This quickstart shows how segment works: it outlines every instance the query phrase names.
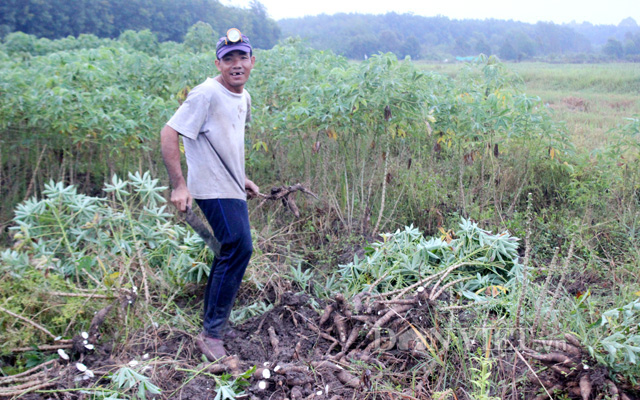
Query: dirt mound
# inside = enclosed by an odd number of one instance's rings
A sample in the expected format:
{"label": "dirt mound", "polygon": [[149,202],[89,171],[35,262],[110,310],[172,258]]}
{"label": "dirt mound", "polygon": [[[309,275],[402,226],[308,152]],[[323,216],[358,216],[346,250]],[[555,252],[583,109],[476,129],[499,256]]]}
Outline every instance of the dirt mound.
{"label": "dirt mound", "polygon": [[574,97],[570,96],[562,99],[563,104],[568,108],[575,111],[580,111],[584,112],[589,110],[589,104],[583,99],[578,97]]}
{"label": "dirt mound", "polygon": [[[237,337],[224,341],[229,353],[237,355],[240,360],[241,369],[245,370],[254,365],[260,368],[258,375],[268,368],[269,372],[257,377],[266,384],[264,390],[254,384],[247,391],[257,398],[298,398],[321,394],[326,397],[328,391],[347,396],[352,389],[344,390],[331,370],[327,373],[321,369],[312,370],[313,365],[310,363],[321,361],[330,347],[330,342],[319,336],[310,326],[317,326],[320,315],[311,307],[309,296],[286,293],[282,296],[281,304],[259,317],[250,320],[235,328]],[[270,376],[266,380],[263,376]]]}
{"label": "dirt mound", "polygon": [[[30,379],[28,388],[17,386],[23,382],[11,377],[0,378],[0,398],[17,397],[28,399],[84,399],[104,393],[105,388],[114,387],[112,376],[127,367],[141,375],[131,386],[123,386],[118,390],[130,395],[139,390],[143,380],[161,389],[161,395],[147,393],[147,398],[200,400],[214,398],[219,391],[228,390],[237,399],[351,399],[430,398],[437,391],[462,399],[470,398],[463,388],[455,389],[439,386],[445,357],[454,365],[469,365],[468,360],[456,359],[476,352],[472,349],[460,353],[448,352],[444,342],[437,343],[436,335],[457,335],[442,330],[444,304],[435,305],[435,299],[448,297],[446,287],[437,284],[417,288],[412,297],[406,290],[378,295],[363,292],[346,301],[340,293],[325,304],[304,294],[282,293],[279,304],[264,314],[235,327],[235,337],[224,340],[230,356],[215,363],[206,362],[194,345],[194,336],[184,331],[163,327],[135,332],[116,343],[101,343],[89,352],[71,354],[71,361],[53,360],[24,375],[22,379]],[[611,394],[628,389],[603,378],[605,374],[570,335],[566,341],[533,340],[537,347],[545,346],[550,352],[529,350],[521,342],[522,354],[549,367],[548,371],[528,378],[526,363],[502,362],[515,359],[511,353],[493,353],[501,360],[494,373],[510,377],[524,376],[517,389],[522,398],[533,398],[540,394],[540,384],[550,391],[561,390],[580,398],[579,388],[589,385],[591,394]],[[90,375],[77,367],[80,361],[91,371]],[[455,317],[463,324],[463,313]],[[325,307],[319,314],[317,307]],[[582,367],[588,361],[589,369]]]}

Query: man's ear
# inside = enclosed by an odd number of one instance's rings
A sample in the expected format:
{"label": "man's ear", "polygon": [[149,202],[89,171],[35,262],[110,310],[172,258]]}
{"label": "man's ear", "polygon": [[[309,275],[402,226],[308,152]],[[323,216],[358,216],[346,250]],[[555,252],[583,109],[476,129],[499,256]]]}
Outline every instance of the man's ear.
{"label": "man's ear", "polygon": [[252,55],[251,58],[251,60],[252,68],[255,64],[255,56]]}
{"label": "man's ear", "polygon": [[218,59],[216,59],[215,62],[216,68],[219,69],[217,70],[221,72],[220,64],[220,60]]}

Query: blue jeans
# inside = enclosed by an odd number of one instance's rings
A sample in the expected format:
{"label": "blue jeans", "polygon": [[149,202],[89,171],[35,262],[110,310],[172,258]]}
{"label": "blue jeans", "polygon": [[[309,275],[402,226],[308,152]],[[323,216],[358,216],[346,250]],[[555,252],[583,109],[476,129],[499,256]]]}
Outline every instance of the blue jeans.
{"label": "blue jeans", "polygon": [[247,205],[246,201],[235,199],[196,199],[196,202],[203,212],[212,228],[215,236],[221,245],[220,254],[216,255],[212,265],[205,291],[203,325],[205,334],[213,338],[222,339],[233,304],[247,266],[251,257],[253,250]]}

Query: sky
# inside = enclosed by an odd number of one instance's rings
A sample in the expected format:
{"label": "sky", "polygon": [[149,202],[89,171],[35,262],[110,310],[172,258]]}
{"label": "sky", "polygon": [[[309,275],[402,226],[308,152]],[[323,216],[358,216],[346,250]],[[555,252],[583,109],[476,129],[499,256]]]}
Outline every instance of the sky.
{"label": "sky", "polygon": [[[439,0],[434,1],[416,0],[314,0],[258,0],[265,6],[270,17],[277,20],[285,18],[294,18],[310,15],[343,13],[383,14],[388,12],[407,13],[424,16],[445,16],[451,19],[490,19],[513,20],[531,23],[542,21],[560,24],[575,21],[579,23],[586,21],[595,24],[610,24],[617,25],[623,18],[632,17],[640,24],[640,0],[538,0],[534,1],[494,0]],[[250,0],[222,0],[222,4],[244,7],[248,6]]]}

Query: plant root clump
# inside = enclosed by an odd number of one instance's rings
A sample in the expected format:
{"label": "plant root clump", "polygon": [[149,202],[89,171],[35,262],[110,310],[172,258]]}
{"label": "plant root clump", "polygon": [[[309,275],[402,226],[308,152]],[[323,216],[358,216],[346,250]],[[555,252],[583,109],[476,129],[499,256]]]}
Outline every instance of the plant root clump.
{"label": "plant root clump", "polygon": [[[236,337],[225,338],[225,346],[230,356],[215,363],[204,362],[194,343],[193,335],[178,329],[164,326],[151,326],[129,334],[126,341],[117,343],[101,340],[100,327],[113,307],[107,306],[97,314],[88,333],[79,336],[88,337],[96,346],[90,350],[71,347],[67,359],[56,360],[25,373],[24,381],[0,379],[0,397],[26,396],[30,399],[80,399],[82,394],[74,390],[80,387],[90,389],[113,387],[112,375],[123,368],[129,368],[145,376],[162,391],[161,398],[188,398],[196,400],[215,397],[225,376],[237,377],[244,376],[248,384],[243,398],[265,399],[348,398],[388,398],[387,394],[376,394],[381,382],[391,383],[396,387],[409,387],[417,374],[428,377],[433,366],[425,362],[429,345],[427,341],[431,330],[436,299],[446,293],[448,285],[439,286],[441,281],[430,287],[413,287],[414,295],[408,294],[408,290],[382,294],[360,293],[348,300],[340,293],[325,305],[321,314],[311,304],[317,301],[304,294],[282,293],[279,304],[267,312],[235,327]],[[427,389],[421,385],[412,393],[419,397],[428,395]],[[80,370],[77,363],[83,364],[90,373]],[[256,366],[252,374],[242,374]]]}
{"label": "plant root clump", "polygon": [[[274,399],[322,397],[328,399],[357,397],[373,390],[375,382],[389,378],[389,372],[393,372],[393,379],[400,385],[408,385],[412,378],[406,371],[416,368],[427,354],[428,343],[425,338],[431,324],[435,301],[447,288],[436,285],[428,289],[420,287],[412,297],[401,298],[407,292],[378,295],[362,292],[348,302],[342,294],[338,294],[325,306],[321,316],[311,307],[308,296],[289,293],[283,294],[281,304],[263,315],[236,328],[242,338],[227,342],[228,351],[238,354],[245,366],[257,365],[260,369],[258,374],[254,373],[249,391],[253,397]],[[264,368],[272,372],[270,377],[263,377]]]}
{"label": "plant root clump", "polygon": [[570,334],[565,334],[563,339],[549,340],[534,340],[533,342],[538,351],[531,349],[524,349],[522,354],[541,363],[548,368],[544,374],[529,377],[531,382],[544,386],[545,392],[537,396],[535,400],[542,400],[549,397],[546,392],[563,391],[567,393],[573,398],[585,400],[594,399],[602,399],[606,396],[611,399],[628,399],[633,398],[608,376],[606,367],[599,365],[587,352],[576,337]]}

